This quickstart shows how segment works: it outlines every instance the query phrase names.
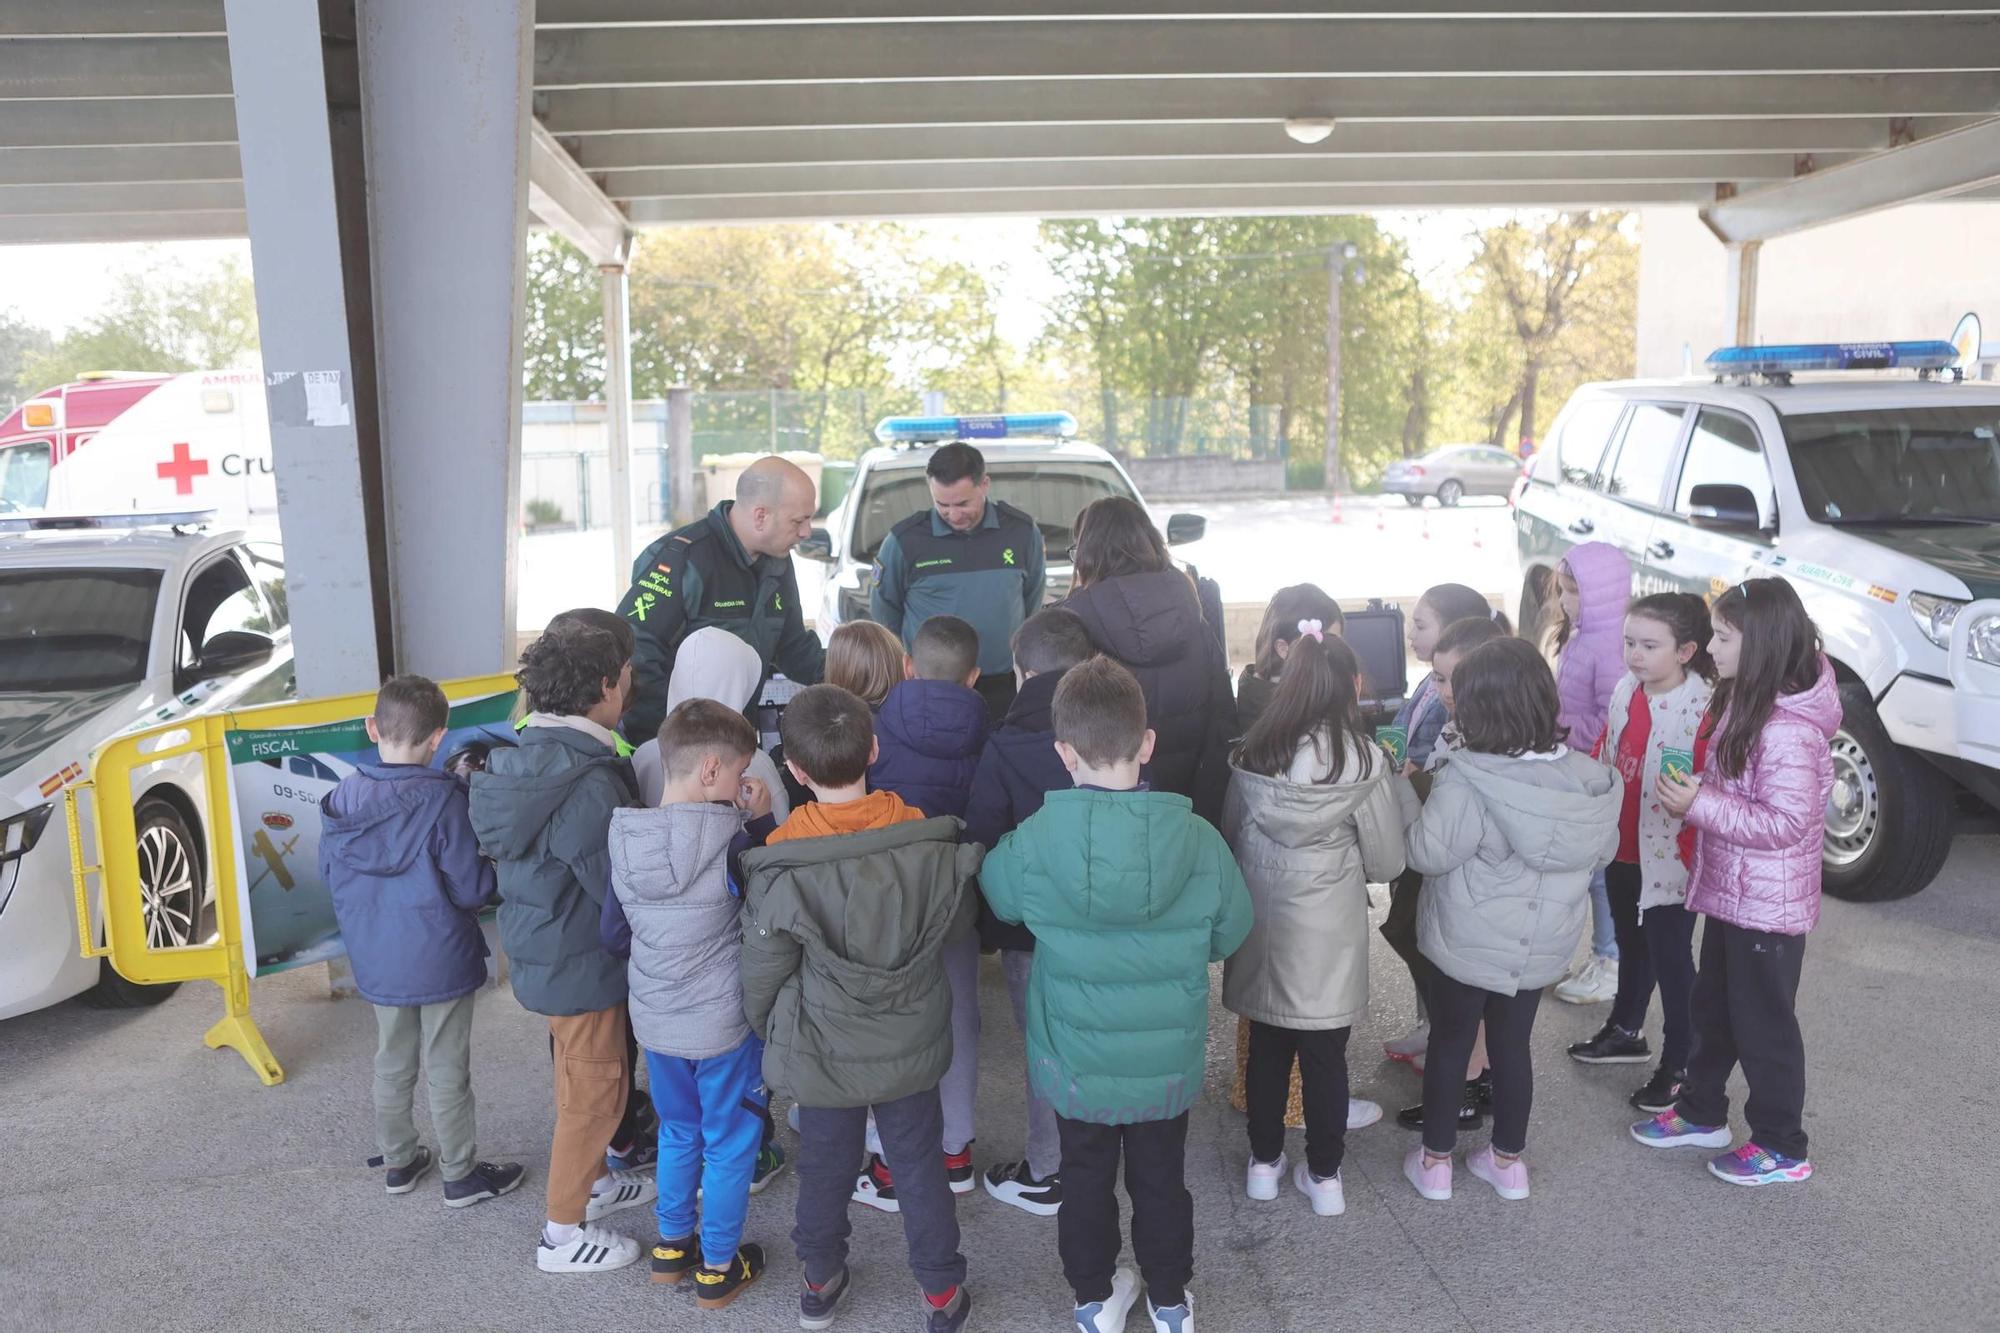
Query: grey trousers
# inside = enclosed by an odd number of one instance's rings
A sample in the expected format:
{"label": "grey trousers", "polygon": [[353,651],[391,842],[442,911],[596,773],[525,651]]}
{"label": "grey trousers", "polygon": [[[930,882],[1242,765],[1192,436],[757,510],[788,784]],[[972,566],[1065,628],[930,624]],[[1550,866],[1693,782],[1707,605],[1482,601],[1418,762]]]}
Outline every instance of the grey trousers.
{"label": "grey trousers", "polygon": [[[1024,1062],[1024,1083],[1027,1100],[1027,1131],[1026,1156],[1030,1170],[1037,1179],[1045,1179],[1060,1172],[1062,1158],[1057,1116],[1047,1099],[1036,1093],[1026,1075]],[[1026,997],[1034,959],[1033,950],[1002,950],[1001,960],[1015,1020],[1026,1040]]]}
{"label": "grey trousers", "polygon": [[475,1164],[476,1144],[475,1111],[469,1068],[474,993],[448,1001],[411,1007],[374,1006],[378,1027],[378,1046],[374,1066],[373,1089],[378,1150],[388,1166],[406,1166],[415,1156],[419,1138],[413,1116],[413,1101],[420,1063],[426,1077],[433,1129],[438,1138],[441,1173],[447,1182],[464,1178]]}
{"label": "grey trousers", "polygon": [[962,940],[944,946],[943,962],[952,998],[953,1058],[938,1088],[943,1112],[943,1149],[947,1154],[962,1152],[974,1140],[980,1022],[978,989],[979,945],[976,932],[968,931]]}
{"label": "grey trousers", "polygon": [[[936,1089],[925,1091],[871,1107],[897,1196],[912,1271],[925,1292],[941,1295],[966,1279],[966,1260],[960,1249],[960,1232],[942,1156],[938,1153],[942,1121]],[[846,1264],[850,1237],[849,1205],[863,1157],[868,1107],[827,1109],[801,1106],[796,1170],[798,1185],[793,1241],[808,1283],[825,1284]],[[876,1252],[880,1241],[871,1241],[870,1250]]]}

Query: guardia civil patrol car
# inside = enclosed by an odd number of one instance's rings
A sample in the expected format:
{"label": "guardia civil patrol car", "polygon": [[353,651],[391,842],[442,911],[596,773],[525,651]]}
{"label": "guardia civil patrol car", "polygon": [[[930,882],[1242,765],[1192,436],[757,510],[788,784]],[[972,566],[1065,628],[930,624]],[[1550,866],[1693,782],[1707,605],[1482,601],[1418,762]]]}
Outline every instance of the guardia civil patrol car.
{"label": "guardia civil patrol car", "polygon": [[[131,984],[98,960],[81,957],[62,802],[64,789],[87,775],[93,749],[126,731],[210,711],[281,701],[294,690],[282,560],[276,547],[231,530],[210,530],[213,512],[187,511],[99,516],[0,517],[0,1019],[83,994],[109,1005],[154,1004],[174,988]],[[211,930],[212,883],[206,853],[207,806],[198,765],[186,756],[137,769],[132,790],[148,943],[154,949],[200,942]]]}
{"label": "guardia civil patrol car", "polygon": [[1962,352],[1947,341],[1723,348],[1708,359],[1713,381],[1636,381],[1587,385],[1568,402],[1544,443],[1516,505],[1523,626],[1541,625],[1549,575],[1571,545],[1592,540],[1614,543],[1633,561],[1635,595],[1680,589],[1711,598],[1746,577],[1778,576],[1792,582],[1818,625],[1840,684],[1845,723],[1832,743],[1836,782],[1825,817],[1824,887],[1840,898],[1877,901],[1912,895],[1932,880],[1946,859],[1960,794],[2000,808],[2000,384],[1962,381]]}
{"label": "guardia civil patrol car", "polygon": [[[848,492],[826,522],[796,548],[797,555],[829,565],[815,624],[824,638],[838,623],[867,619],[875,555],[893,525],[932,504],[925,471],[931,452],[940,445],[961,440],[979,447],[992,483],[989,499],[1006,502],[1035,518],[1047,551],[1046,603],[1059,601],[1069,593],[1073,570],[1068,556],[1073,544],[1072,522],[1084,507],[1113,495],[1144,503],[1130,476],[1114,456],[1099,446],[1073,439],[1077,425],[1071,413],[1057,412],[957,417],[891,417],[878,424],[875,434],[882,445],[863,454]],[[1170,546],[1194,542],[1204,535],[1206,519],[1196,514],[1173,514],[1163,528]]]}

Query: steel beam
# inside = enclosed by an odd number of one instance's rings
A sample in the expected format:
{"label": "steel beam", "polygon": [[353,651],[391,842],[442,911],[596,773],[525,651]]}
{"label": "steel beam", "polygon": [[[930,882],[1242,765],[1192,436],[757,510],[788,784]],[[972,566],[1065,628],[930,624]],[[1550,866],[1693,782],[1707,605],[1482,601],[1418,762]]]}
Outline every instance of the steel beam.
{"label": "steel beam", "polygon": [[623,265],[629,249],[630,229],[624,215],[569,154],[541,125],[530,121],[528,208],[535,219],[573,242],[595,266]]}
{"label": "steel beam", "polygon": [[234,144],[238,133],[232,98],[222,96],[194,98],[130,98],[19,100],[0,103],[0,148],[199,144]]}
{"label": "steel beam", "polygon": [[870,127],[1229,121],[1279,122],[1297,114],[1333,116],[1345,127],[1368,121],[1534,120],[1559,121],[1831,117],[1990,116],[2000,104],[2000,73],[1909,75],[1570,77],[1472,77],[1426,81],[1397,78],[1195,78],[1148,81],[1027,79],[1020,81],[629,88],[554,91],[538,94],[539,117],[557,137],[654,131]]}
{"label": "steel beam", "polygon": [[244,191],[240,181],[124,184],[0,185],[0,217],[70,214],[146,214],[151,213],[241,211],[244,206]]}
{"label": "steel beam", "polygon": [[1556,25],[1544,18],[1354,19],[1223,19],[1201,22],[1120,19],[1099,21],[844,23],[543,31],[536,40],[537,88],[791,82],[1028,79],[1170,79],[1206,75],[1255,76],[1590,75],[1938,72],[2000,67],[2000,15],[1912,15],[1896,17],[1690,19],[1657,17],[1580,19]]}
{"label": "steel beam", "polygon": [[78,4],[22,4],[0,7],[0,37],[108,36],[142,34],[221,36],[225,31],[225,7],[222,0],[84,0]]}
{"label": "steel beam", "polygon": [[1717,203],[1703,212],[1704,221],[1725,243],[1742,244],[1897,205],[1953,195],[2000,182],[2000,116],[1977,124],[1862,158]]}
{"label": "steel beam", "polygon": [[0,97],[25,99],[119,97],[192,97],[229,95],[231,87],[227,41],[220,36],[168,37],[58,37],[0,41]]}
{"label": "steel beam", "polygon": [[616,26],[685,26],[762,23],[840,22],[858,20],[897,21],[949,18],[1073,19],[1157,15],[1181,19],[1238,17],[1245,7],[1263,14],[1373,17],[1390,14],[1457,15],[1465,13],[1582,16],[1590,15],[1677,14],[1701,17],[1800,14],[1834,17],[1931,12],[1994,12],[1992,4],[1966,0],[1760,0],[1724,9],[1714,0],[1540,0],[1527,4],[1476,5],[1468,0],[1407,0],[1392,5],[1384,0],[1258,0],[1251,6],[1233,8],[1206,0],[982,0],[976,5],[919,0],[681,0],[666,8],[656,0],[539,0],[537,28]]}
{"label": "steel beam", "polygon": [[0,217],[0,244],[69,244],[91,242],[152,242],[243,237],[248,234],[246,215],[240,210],[165,213],[69,214]]}
{"label": "steel beam", "polygon": [[113,147],[0,148],[0,186],[173,182],[240,181],[241,168],[234,142],[224,145]]}

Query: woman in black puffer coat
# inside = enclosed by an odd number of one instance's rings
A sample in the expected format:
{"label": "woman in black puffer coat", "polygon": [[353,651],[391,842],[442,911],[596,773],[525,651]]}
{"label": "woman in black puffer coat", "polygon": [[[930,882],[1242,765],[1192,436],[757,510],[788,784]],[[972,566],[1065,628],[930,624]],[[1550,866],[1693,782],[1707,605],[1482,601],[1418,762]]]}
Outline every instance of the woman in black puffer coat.
{"label": "woman in black puffer coat", "polygon": [[1234,701],[1219,635],[1204,620],[1193,579],[1172,564],[1166,544],[1142,507],[1129,498],[1115,497],[1096,501],[1079,515],[1075,533],[1073,590],[1064,605],[1082,618],[1099,650],[1130,669],[1141,684],[1157,745],[1144,776],[1153,789],[1188,795],[1198,815],[1218,822],[1228,779],[1227,749],[1235,717]]}

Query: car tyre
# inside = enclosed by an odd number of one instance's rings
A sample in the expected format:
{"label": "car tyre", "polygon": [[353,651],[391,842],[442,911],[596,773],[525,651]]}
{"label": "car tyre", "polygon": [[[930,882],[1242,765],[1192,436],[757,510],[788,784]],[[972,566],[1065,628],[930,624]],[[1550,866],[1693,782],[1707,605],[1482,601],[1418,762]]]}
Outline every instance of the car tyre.
{"label": "car tyre", "polygon": [[1438,488],[1437,497],[1440,507],[1449,508],[1456,507],[1465,493],[1461,482],[1454,479],[1448,479]]}
{"label": "car tyre", "polygon": [[1406,493],[1402,497],[1408,506],[1414,508],[1420,508],[1423,503],[1424,497],[1420,495]]}
{"label": "car tyre", "polygon": [[1867,689],[1856,681],[1839,686],[1844,719],[1831,743],[1836,785],[1827,810],[1823,888],[1827,894],[1846,901],[1877,902],[1907,898],[1927,886],[1942,867],[1951,849],[1956,800],[1950,782],[1919,755],[1895,745],[1881,724]]}
{"label": "car tyre", "polygon": [[[149,947],[169,947],[200,942],[206,908],[206,879],[201,844],[178,809],[166,800],[148,797],[135,811],[135,826],[139,844],[139,864]],[[138,1008],[160,1004],[178,989],[180,982],[146,985],[125,979],[104,959],[98,984],[84,996],[93,1006],[104,1008]]]}

